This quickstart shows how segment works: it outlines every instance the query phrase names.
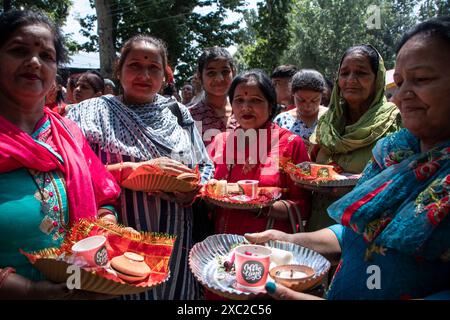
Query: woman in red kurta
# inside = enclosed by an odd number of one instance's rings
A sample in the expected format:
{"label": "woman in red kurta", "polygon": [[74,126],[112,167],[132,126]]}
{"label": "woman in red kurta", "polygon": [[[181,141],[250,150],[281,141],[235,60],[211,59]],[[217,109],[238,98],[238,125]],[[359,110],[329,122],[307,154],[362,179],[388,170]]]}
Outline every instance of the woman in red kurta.
{"label": "woman in red kurta", "polygon": [[215,165],[215,179],[222,179],[231,182],[246,179],[259,180],[259,187],[279,187],[287,190],[283,195],[282,199],[275,202],[272,207],[261,210],[235,210],[215,207],[214,215],[215,233],[222,233],[241,234],[260,231],[272,228],[289,232],[298,232],[302,227],[302,222],[308,219],[310,211],[310,196],[309,192],[296,186],[289,176],[280,170],[279,164],[281,159],[290,158],[294,163],[298,163],[309,160],[306,148],[301,138],[271,122],[276,106],[276,94],[269,78],[261,70],[251,70],[235,78],[231,84],[229,95],[233,111],[241,128],[234,130],[229,130],[216,136],[209,150],[210,156]]}

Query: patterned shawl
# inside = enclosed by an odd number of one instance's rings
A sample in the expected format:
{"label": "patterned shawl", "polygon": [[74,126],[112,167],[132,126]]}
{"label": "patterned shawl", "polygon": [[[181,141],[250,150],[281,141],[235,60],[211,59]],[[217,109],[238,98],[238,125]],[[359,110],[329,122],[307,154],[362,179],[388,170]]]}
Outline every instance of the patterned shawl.
{"label": "patterned shawl", "polygon": [[187,165],[192,166],[200,162],[202,154],[200,147],[193,139],[194,122],[188,111],[183,105],[179,105],[183,120],[181,126],[178,125],[177,118],[168,107],[175,100],[157,95],[153,103],[138,105],[124,105],[119,97],[108,95],[97,98],[86,100],[71,108],[67,116],[78,124],[92,145],[99,145],[102,150],[112,153],[118,153],[144,160],[165,156],[180,161]]}
{"label": "patterned shawl", "polygon": [[392,248],[407,254],[424,257],[429,260],[440,258],[445,261],[450,261],[450,220],[447,216],[450,210],[449,192],[450,188],[450,140],[426,152],[421,152],[419,140],[406,129],[401,130],[379,141],[373,151],[373,159],[367,166],[357,187],[328,208],[329,215],[344,226],[349,226],[356,232],[362,235],[367,242],[382,248]]}
{"label": "patterned shawl", "polygon": [[[340,159],[340,157],[363,148],[367,148],[367,152],[353,156],[351,160],[353,163],[363,162],[361,170],[370,158],[370,154],[373,144],[388,133],[399,130],[399,113],[397,108],[394,104],[387,101],[384,95],[385,87],[385,77],[386,71],[382,57],[378,53],[379,59],[379,65],[378,72],[376,76],[376,94],[367,112],[355,123],[351,125],[346,125],[346,120],[345,115],[347,107],[345,100],[342,98],[338,83],[338,77],[337,77],[329,106],[329,111],[320,118],[315,131],[310,140],[311,142],[319,144],[321,148],[325,150],[326,154],[321,157],[328,158],[316,161],[322,163],[328,163],[334,161],[343,167],[346,171],[355,172],[351,165],[347,163],[349,159]],[[346,170],[346,166],[351,168]],[[362,159],[355,159],[358,157]]]}
{"label": "patterned shawl", "polygon": [[229,129],[235,129],[240,126],[236,118],[232,113],[227,124],[224,123],[222,118],[216,115],[216,114],[212,107],[206,103],[204,99],[196,104],[188,108],[191,115],[194,120],[199,131],[206,146],[208,146],[216,135]]}

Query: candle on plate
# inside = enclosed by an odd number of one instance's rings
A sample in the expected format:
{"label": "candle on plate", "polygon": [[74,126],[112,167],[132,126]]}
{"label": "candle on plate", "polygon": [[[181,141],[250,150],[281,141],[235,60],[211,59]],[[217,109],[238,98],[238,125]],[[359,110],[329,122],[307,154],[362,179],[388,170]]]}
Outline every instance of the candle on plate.
{"label": "candle on plate", "polygon": [[292,270],[286,270],[278,271],[276,275],[280,278],[285,279],[299,279],[307,277],[307,274],[303,272],[299,271],[297,271],[290,269]]}

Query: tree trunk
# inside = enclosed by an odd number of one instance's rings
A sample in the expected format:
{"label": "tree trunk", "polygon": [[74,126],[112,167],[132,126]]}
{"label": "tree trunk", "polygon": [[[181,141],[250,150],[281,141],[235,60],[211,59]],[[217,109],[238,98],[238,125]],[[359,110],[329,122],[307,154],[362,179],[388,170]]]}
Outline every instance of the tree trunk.
{"label": "tree trunk", "polygon": [[105,78],[113,78],[113,70],[114,62],[116,55],[116,51],[114,45],[113,32],[113,28],[111,10],[111,2],[108,0],[95,0],[95,7],[97,15],[97,29],[99,40],[100,72]]}

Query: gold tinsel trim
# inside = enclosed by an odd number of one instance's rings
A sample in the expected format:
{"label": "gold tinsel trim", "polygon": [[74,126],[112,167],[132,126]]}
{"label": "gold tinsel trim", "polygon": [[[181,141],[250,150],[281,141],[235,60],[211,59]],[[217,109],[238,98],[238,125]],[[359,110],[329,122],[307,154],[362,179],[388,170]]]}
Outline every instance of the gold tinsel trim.
{"label": "gold tinsel trim", "polygon": [[[71,229],[71,231],[62,244],[60,248],[48,248],[25,254],[35,259],[46,258],[56,258],[78,241],[76,235],[80,235],[85,239],[95,226],[129,240],[157,246],[173,246],[176,238],[176,236],[162,233],[148,232],[141,232],[138,234],[125,230],[126,226],[118,224],[109,223],[102,220],[94,219],[80,219]],[[77,231],[74,234],[73,231]]]}
{"label": "gold tinsel trim", "polygon": [[44,249],[33,252],[28,253],[22,252],[24,254],[28,257],[31,257],[33,261],[44,258],[55,259],[62,253],[60,248],[47,248],[45,249]]}
{"label": "gold tinsel trim", "polygon": [[137,233],[126,230],[126,226],[119,224],[114,224],[100,220],[85,219],[81,219],[79,222],[80,226],[78,228],[84,236],[87,236],[92,229],[97,226],[110,232],[129,240],[135,241],[142,242],[146,244],[159,245],[173,245],[176,239],[176,235],[171,235],[162,233],[148,232],[141,232]]}

